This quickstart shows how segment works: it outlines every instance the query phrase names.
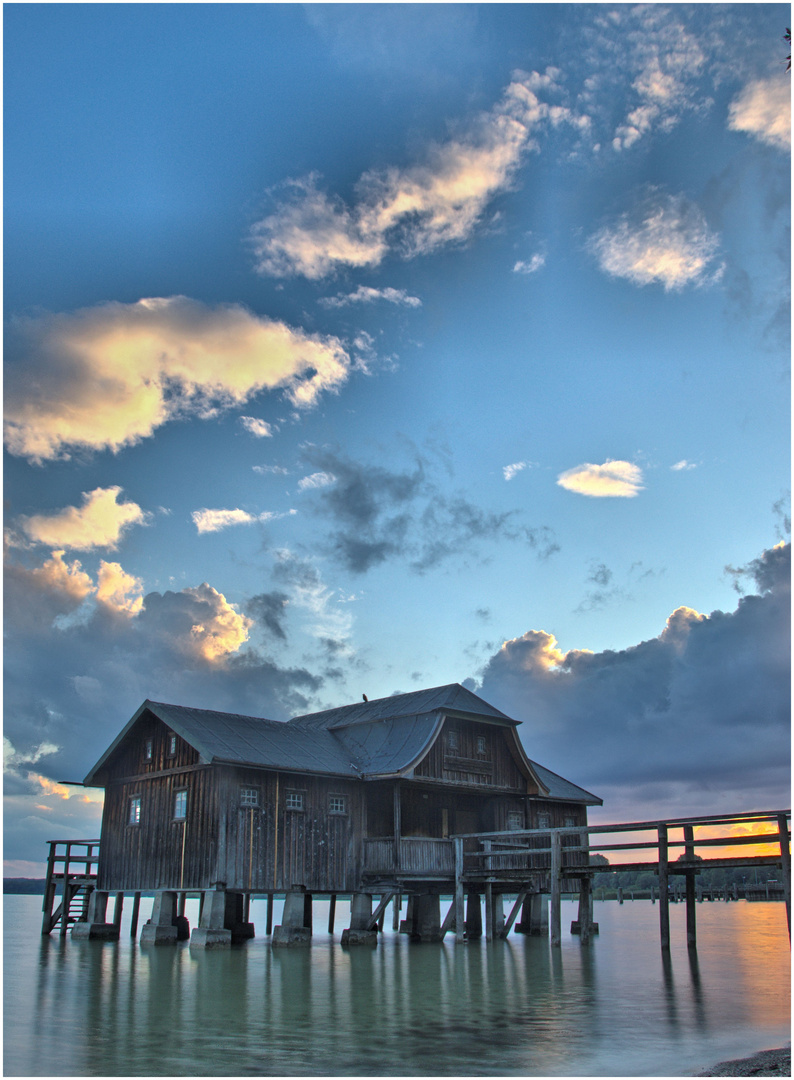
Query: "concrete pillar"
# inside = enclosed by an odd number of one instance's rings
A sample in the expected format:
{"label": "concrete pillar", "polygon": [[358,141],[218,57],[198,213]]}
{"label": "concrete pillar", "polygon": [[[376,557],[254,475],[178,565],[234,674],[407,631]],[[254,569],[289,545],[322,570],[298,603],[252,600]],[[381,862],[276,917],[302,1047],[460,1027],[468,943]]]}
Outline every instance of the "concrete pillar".
{"label": "concrete pillar", "polygon": [[151,918],[144,925],[141,931],[140,944],[165,945],[176,944],[178,937],[178,931],[176,923],[177,915],[177,893],[168,891],[156,894],[154,901]]}
{"label": "concrete pillar", "polygon": [[545,895],[536,892],[527,897],[522,907],[521,921],[516,928],[517,932],[535,936],[548,936],[549,932],[548,904]]}
{"label": "concrete pillar", "polygon": [[415,934],[421,942],[432,942],[441,941],[440,900],[439,895],[423,894],[415,898],[416,917],[415,922]]}
{"label": "concrete pillar", "polygon": [[368,928],[372,917],[372,894],[360,893],[353,893],[351,899],[351,926],[343,931],[341,941],[342,945],[358,945],[377,946],[377,930]]}
{"label": "concrete pillar", "polygon": [[200,910],[199,926],[193,929],[190,939],[190,947],[203,948],[209,948],[230,947],[232,940],[232,930],[226,926],[227,896],[225,888],[220,887],[205,891],[203,895]]}
{"label": "concrete pillar", "polygon": [[[118,924],[107,921],[107,907],[109,896],[107,891],[94,890],[90,896],[86,920],[74,923],[72,927],[72,939],[118,940],[120,928]],[[64,911],[62,918],[66,919],[69,906],[65,904]]]}
{"label": "concrete pillar", "polygon": [[303,947],[311,945],[312,928],[305,926],[305,892],[303,888],[293,889],[286,893],[282,918],[282,923],[274,928],[272,936],[272,947]]}
{"label": "concrete pillar", "polygon": [[467,899],[465,926],[466,930],[466,935],[469,940],[473,940],[482,936],[482,914],[481,899],[479,894],[470,892]]}
{"label": "concrete pillar", "polygon": [[500,893],[492,895],[492,911],[493,925],[492,940],[500,939],[504,930],[505,921],[503,895]]}

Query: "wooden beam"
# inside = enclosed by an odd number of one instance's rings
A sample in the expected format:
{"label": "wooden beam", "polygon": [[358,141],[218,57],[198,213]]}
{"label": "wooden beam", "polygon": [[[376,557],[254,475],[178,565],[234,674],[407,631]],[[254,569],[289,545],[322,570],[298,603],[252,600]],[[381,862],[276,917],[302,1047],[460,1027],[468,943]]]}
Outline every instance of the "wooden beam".
{"label": "wooden beam", "polygon": [[334,930],[336,903],[337,896],[334,892],[330,897],[328,927],[328,933],[332,934]]}
{"label": "wooden beam", "polygon": [[561,869],[562,857],[561,836],[559,831],[553,831],[551,838],[551,857],[550,886],[551,890],[550,903],[550,943],[552,947],[561,947]]}
{"label": "wooden beam", "polygon": [[666,825],[659,825],[658,830],[658,868],[660,899],[659,907],[661,948],[667,952],[670,947],[669,908],[668,877],[668,831]]}
{"label": "wooden beam", "polygon": [[[685,881],[687,946],[692,949],[696,948],[697,943],[696,922],[696,903],[695,870],[693,869],[686,874]],[[695,858],[694,843],[694,831],[693,826],[684,826],[685,854],[686,860],[694,862]]]}
{"label": "wooden beam", "polygon": [[368,930],[373,930],[378,923],[383,912],[396,894],[396,889],[383,894],[379,903],[367,923],[365,929]]}
{"label": "wooden beam", "polygon": [[395,872],[399,871],[401,859],[401,785],[399,779],[394,783],[393,794],[393,822],[394,828],[393,832],[394,836],[393,843],[393,868]]}
{"label": "wooden beam", "polygon": [[455,851],[455,892],[453,905],[455,914],[456,943],[463,943],[464,939],[465,925],[464,901],[463,866],[463,839],[454,839]]}
{"label": "wooden beam", "polygon": [[136,938],[139,916],[141,893],[137,890],[133,896],[133,903],[131,927],[130,935],[132,939]]}
{"label": "wooden beam", "polygon": [[506,939],[522,905],[529,891],[528,885],[520,891],[500,936]]}
{"label": "wooden beam", "polygon": [[493,940],[493,904],[492,885],[490,881],[485,882],[485,903],[486,941],[489,942]]}
{"label": "wooden beam", "polygon": [[791,937],[791,872],[790,841],[787,814],[781,813],[777,817],[783,887],[784,889],[789,937]]}
{"label": "wooden beam", "polygon": [[441,925],[440,934],[442,942],[447,932],[454,928],[457,929],[456,914],[456,904],[454,899]]}

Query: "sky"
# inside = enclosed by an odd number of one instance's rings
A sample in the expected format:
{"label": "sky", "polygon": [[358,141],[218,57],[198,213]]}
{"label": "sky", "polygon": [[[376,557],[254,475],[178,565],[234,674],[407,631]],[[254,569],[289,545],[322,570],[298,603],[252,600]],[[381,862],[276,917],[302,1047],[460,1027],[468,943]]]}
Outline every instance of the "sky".
{"label": "sky", "polygon": [[788,5],[590,5],[10,4],[4,6],[5,589],[4,780],[5,874],[39,876],[49,838],[98,836],[103,792],[59,783],[83,778],[145,698],[273,718],[459,682],[518,720],[527,755],[604,799],[590,818],[603,823],[789,806],[790,598],[790,76],[786,73]]}

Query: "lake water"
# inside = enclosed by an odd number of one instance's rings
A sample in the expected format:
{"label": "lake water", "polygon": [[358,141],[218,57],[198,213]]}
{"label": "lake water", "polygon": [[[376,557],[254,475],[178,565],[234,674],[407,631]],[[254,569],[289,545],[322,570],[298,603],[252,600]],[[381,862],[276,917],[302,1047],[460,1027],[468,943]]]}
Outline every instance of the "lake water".
{"label": "lake water", "polygon": [[[348,924],[349,904],[337,902],[335,935],[326,934],[328,903],[316,902],[311,949],[273,949],[263,935],[230,950],[204,952],[187,947],[143,947],[129,939],[129,909],[125,912],[119,943],[81,942],[40,935],[41,897],[5,896],[4,1074],[12,1076],[309,1076],[495,1076],[678,1076],[765,1048],[784,1045],[790,1040],[790,953],[783,903],[737,901],[698,904],[698,957],[691,957],[685,945],[684,904],[670,906],[672,948],[666,961],[659,947],[658,907],[647,901],[595,902],[600,934],[587,947],[567,932],[577,906],[563,903],[563,947],[552,951],[547,939],[511,935],[505,942],[414,944],[387,927],[376,949],[340,947],[341,930]],[[265,901],[253,901],[250,915],[260,931],[265,927]],[[140,926],[148,916],[152,900],[142,899]],[[194,925],[198,903],[188,901],[187,916]],[[280,921],[280,903],[275,903],[274,925]]]}

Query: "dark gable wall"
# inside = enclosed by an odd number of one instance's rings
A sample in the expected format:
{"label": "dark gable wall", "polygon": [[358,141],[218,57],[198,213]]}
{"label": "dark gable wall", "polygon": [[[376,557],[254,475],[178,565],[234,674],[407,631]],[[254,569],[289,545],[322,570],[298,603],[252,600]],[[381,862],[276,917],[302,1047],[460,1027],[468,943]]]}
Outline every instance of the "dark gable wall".
{"label": "dark gable wall", "polygon": [[[499,726],[452,718],[447,718],[438,737],[428,753],[415,770],[416,777],[434,778],[453,783],[492,787],[525,793],[537,789],[523,773],[509,743],[513,739],[512,731]],[[478,742],[484,739],[484,749]]]}

